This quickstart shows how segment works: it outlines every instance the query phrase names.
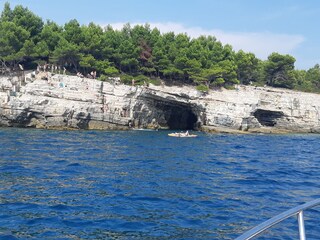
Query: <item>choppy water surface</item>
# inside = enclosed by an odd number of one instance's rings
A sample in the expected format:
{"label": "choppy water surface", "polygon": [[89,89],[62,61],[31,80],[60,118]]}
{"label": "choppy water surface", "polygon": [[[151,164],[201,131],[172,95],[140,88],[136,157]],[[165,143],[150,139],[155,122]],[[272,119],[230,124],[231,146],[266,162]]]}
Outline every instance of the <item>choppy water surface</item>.
{"label": "choppy water surface", "polygon": [[[154,132],[54,131],[19,129],[0,129],[0,239],[233,239],[246,230],[279,213],[304,202],[320,197],[320,182],[319,135],[212,135],[199,133],[199,138],[170,138],[165,131]],[[297,238],[296,220],[292,218],[271,231],[263,239],[290,239]],[[319,239],[320,234],[319,213],[316,209],[306,213],[306,226],[309,239]]]}

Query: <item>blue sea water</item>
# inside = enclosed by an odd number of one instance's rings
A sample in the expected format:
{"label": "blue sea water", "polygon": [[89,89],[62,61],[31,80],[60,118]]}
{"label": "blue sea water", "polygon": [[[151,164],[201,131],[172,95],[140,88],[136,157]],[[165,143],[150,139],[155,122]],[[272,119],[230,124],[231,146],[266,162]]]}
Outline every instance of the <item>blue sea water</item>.
{"label": "blue sea water", "polygon": [[[231,135],[198,133],[198,138],[169,138],[166,131],[55,131],[2,128],[0,132],[0,239],[233,239],[245,231],[275,215],[297,205],[320,197],[320,135]],[[272,229],[260,239],[297,239],[297,228],[296,219],[292,218]],[[319,211],[315,209],[305,213],[307,235],[308,239],[320,239]]]}

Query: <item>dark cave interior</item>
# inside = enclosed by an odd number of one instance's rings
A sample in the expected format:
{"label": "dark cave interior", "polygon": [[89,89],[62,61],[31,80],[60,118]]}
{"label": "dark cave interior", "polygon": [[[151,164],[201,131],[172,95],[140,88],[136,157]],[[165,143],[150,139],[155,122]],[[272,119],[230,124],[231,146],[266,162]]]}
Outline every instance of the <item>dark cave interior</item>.
{"label": "dark cave interior", "polygon": [[197,116],[192,110],[190,106],[180,105],[176,105],[161,103],[163,104],[158,104],[158,109],[160,109],[164,115],[166,122],[167,127],[172,130],[195,130],[197,121],[198,120]]}
{"label": "dark cave interior", "polygon": [[261,125],[271,127],[275,126],[277,124],[277,120],[283,117],[284,116],[283,112],[277,111],[271,111],[267,110],[257,109],[254,113],[254,117],[258,120]]}

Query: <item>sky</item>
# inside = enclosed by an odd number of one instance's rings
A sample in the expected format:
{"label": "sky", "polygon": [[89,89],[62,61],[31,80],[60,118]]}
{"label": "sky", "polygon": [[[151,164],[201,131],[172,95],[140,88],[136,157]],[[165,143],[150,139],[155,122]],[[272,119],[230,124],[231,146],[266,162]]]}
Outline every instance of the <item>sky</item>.
{"label": "sky", "polygon": [[12,8],[17,5],[22,5],[26,7],[45,21],[50,20],[62,25],[73,19],[77,19],[80,24],[87,24],[91,22],[105,26],[109,24],[120,30],[124,24],[128,23],[132,25],[149,23],[152,27],[156,27],[163,33],[172,31],[176,33],[185,33],[192,37],[196,38],[202,35],[213,35],[224,44],[231,44],[236,51],[241,50],[254,53],[258,58],[265,60],[273,51],[282,54],[290,54],[296,58],[296,69],[308,69],[320,62],[320,34],[318,21],[320,14],[320,1],[316,0],[63,0],[0,0],[0,11],[2,11],[5,2],[9,2]]}

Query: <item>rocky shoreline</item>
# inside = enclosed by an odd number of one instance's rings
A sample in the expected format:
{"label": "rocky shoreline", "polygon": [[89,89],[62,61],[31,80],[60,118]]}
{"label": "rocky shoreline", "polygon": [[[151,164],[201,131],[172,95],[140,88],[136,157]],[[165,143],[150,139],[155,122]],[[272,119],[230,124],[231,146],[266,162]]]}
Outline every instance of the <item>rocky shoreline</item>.
{"label": "rocky shoreline", "polygon": [[0,77],[0,127],[25,127],[49,129],[90,129],[113,130],[127,130],[132,128],[165,129],[189,129],[213,132],[244,133],[286,133],[290,132],[305,133],[320,133],[319,115],[320,105],[320,95],[266,87],[242,86],[237,86],[235,90],[212,90],[204,94],[189,86],[177,87],[148,85],[148,87],[142,86],[131,86],[109,82],[103,82],[97,80],[57,74],[49,76],[47,80],[43,80],[43,75],[39,74],[35,76],[30,73],[23,77]]}

